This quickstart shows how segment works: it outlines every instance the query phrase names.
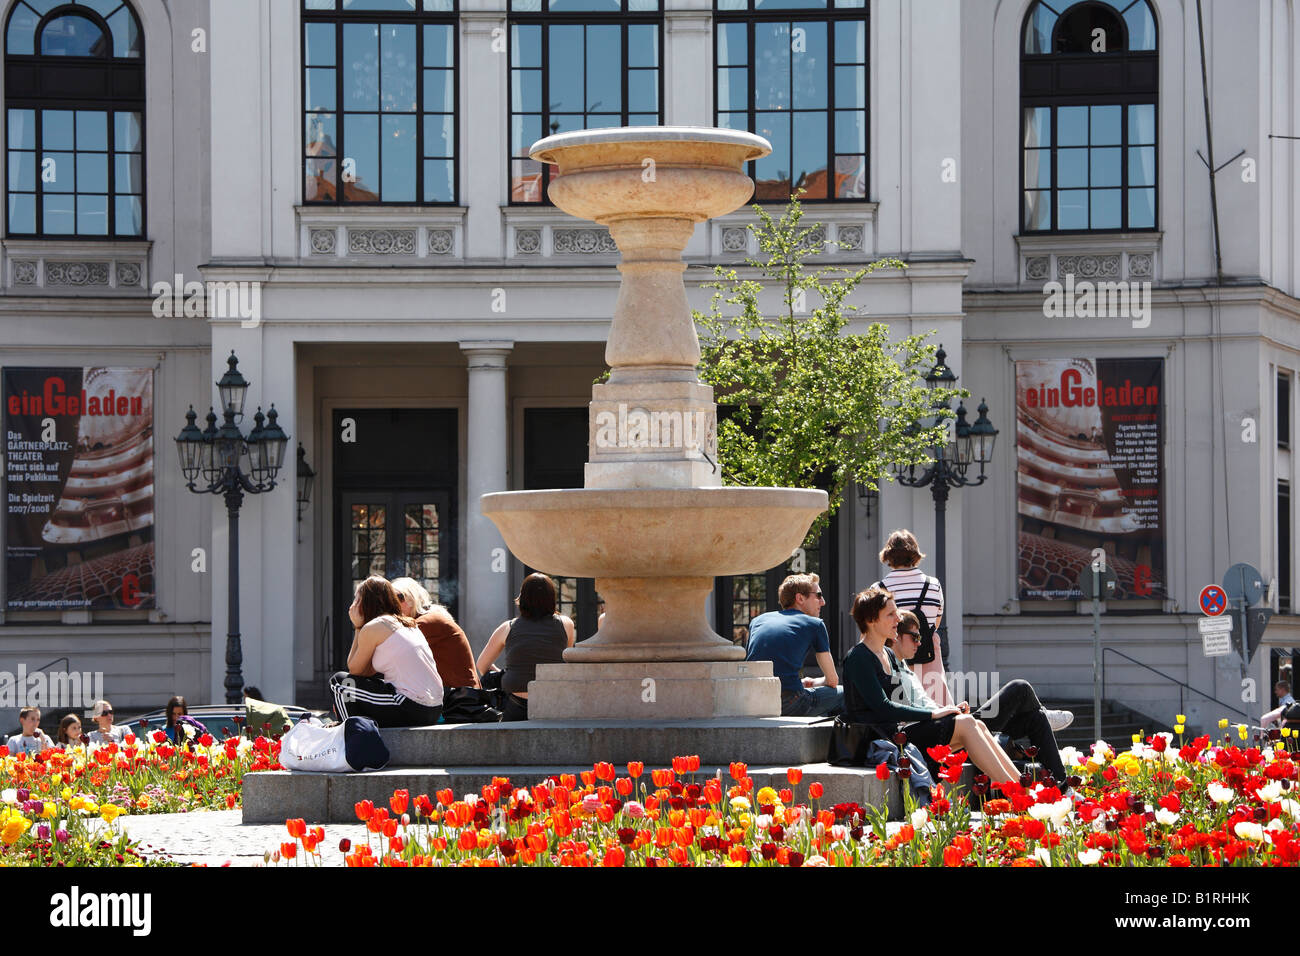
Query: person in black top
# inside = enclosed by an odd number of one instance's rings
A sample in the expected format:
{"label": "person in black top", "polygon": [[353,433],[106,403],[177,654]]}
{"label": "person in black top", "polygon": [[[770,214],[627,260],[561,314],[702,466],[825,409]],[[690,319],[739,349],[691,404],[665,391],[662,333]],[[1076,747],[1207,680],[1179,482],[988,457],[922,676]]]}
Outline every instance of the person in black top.
{"label": "person in black top", "polygon": [[477,668],[486,678],[498,658],[504,651],[505,659],[501,680],[503,721],[527,720],[528,683],[534,679],[537,663],[563,663],[563,651],[575,643],[575,626],[569,617],[557,613],[557,594],[554,582],[546,574],[534,573],[525,578],[516,601],[520,615],[499,625],[478,658]]}
{"label": "person in black top", "polygon": [[896,635],[900,615],[890,591],[873,586],[859,593],[853,601],[852,615],[862,637],[844,659],[845,713],[850,721],[891,728],[902,724],[909,741],[922,749],[944,744],[966,751],[971,761],[996,784],[1019,779],[1019,772],[982,722],[971,715],[968,702],[938,708],[922,691],[918,704],[906,703],[916,695],[912,677],[886,644]]}

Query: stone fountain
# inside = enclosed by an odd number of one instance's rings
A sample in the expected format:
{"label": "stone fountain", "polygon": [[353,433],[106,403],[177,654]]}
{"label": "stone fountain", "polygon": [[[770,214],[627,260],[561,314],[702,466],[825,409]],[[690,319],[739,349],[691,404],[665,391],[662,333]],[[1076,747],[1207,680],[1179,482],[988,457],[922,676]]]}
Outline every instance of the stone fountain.
{"label": "stone fountain", "polygon": [[786,561],[828,502],[823,490],[723,487],[717,458],[716,411],[712,389],[698,381],[700,347],[684,291],[682,253],[697,223],[738,209],[754,192],[744,164],[771,151],[767,140],[747,132],[695,127],[640,127],[571,132],[545,138],[532,145],[530,157],[559,167],[547,194],[563,211],[607,226],[622,255],[622,281],[606,348],[609,382],[594,386],[589,423],[589,455],[583,489],[508,492],[483,495],[480,505],[519,560],[553,575],[594,578],[607,610],[597,635],[565,652],[565,665],[541,665],[529,690],[530,719],[660,719],[778,716],[780,687],[767,662],[744,662],[744,649],[718,635],[707,622],[706,604],[715,576],[759,573]]}

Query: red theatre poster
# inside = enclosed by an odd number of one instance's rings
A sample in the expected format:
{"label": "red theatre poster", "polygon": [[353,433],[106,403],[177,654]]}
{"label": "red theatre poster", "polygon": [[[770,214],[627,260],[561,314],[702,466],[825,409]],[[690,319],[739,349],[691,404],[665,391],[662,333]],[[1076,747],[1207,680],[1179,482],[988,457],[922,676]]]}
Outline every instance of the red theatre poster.
{"label": "red theatre poster", "polygon": [[1166,559],[1163,520],[1163,359],[1063,359],[1017,361],[1018,589],[1020,600],[1080,600],[1079,572],[1092,561],[1094,550],[1101,548],[1117,578],[1115,600],[1165,598]]}
{"label": "red theatre poster", "polygon": [[6,503],[5,526],[6,603],[9,610],[72,609],[137,609],[154,607],[153,373],[151,369],[91,367],[87,368],[7,368],[3,374]]}

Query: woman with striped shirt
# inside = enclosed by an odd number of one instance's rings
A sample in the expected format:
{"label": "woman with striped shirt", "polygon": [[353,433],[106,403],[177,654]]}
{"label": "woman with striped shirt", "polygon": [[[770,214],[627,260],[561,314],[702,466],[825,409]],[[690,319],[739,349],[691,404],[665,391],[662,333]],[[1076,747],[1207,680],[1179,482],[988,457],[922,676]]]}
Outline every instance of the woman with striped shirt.
{"label": "woman with striped shirt", "polygon": [[937,578],[926,576],[918,566],[925,556],[920,550],[916,538],[909,530],[900,529],[892,532],[879,556],[881,561],[892,569],[880,582],[893,596],[898,608],[915,612],[917,601],[924,591],[922,606],[927,619],[934,629],[932,637],[935,658],[928,664],[915,663],[911,666],[923,689],[942,707],[955,705],[945,681],[939,625],[944,609],[943,588]]}

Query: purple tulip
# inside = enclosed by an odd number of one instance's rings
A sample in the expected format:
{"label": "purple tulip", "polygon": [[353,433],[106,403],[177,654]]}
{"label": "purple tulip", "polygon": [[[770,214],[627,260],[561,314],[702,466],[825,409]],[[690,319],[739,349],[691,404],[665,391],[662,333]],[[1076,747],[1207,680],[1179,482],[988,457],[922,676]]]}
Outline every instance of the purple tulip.
{"label": "purple tulip", "polygon": [[31,801],[31,811],[38,816],[42,814],[44,809],[44,802],[40,800]]}
{"label": "purple tulip", "polygon": [[40,824],[37,828],[37,835],[40,840],[48,840],[50,836],[50,830],[48,826],[44,824]]}
{"label": "purple tulip", "polygon": [[55,836],[58,843],[65,843],[70,839],[70,835],[66,829],[61,828],[56,831]]}
{"label": "purple tulip", "polygon": [[21,788],[17,790],[16,797],[19,802],[26,802],[30,797],[30,790],[25,788]]}

